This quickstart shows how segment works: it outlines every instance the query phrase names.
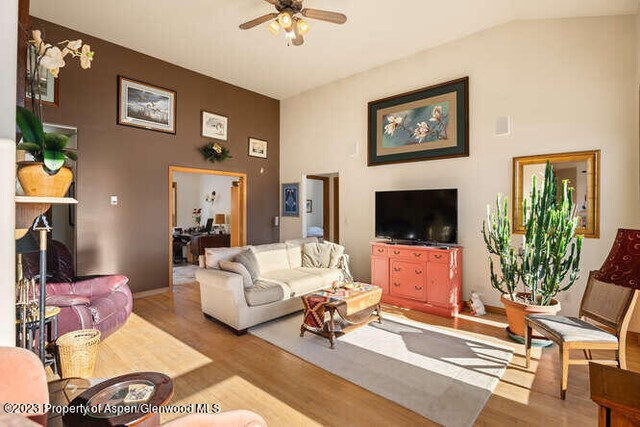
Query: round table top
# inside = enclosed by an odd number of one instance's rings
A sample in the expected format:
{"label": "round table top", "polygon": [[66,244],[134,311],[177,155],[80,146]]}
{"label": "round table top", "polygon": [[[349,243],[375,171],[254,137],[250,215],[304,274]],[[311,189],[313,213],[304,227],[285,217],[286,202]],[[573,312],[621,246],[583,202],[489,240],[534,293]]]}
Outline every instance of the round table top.
{"label": "round table top", "polygon": [[[60,307],[54,306],[46,306],[45,309],[45,319],[48,319],[52,317],[57,316],[60,312],[61,311]],[[37,317],[30,321],[31,322],[38,322],[39,320],[39,314]],[[16,319],[16,324],[20,323],[20,319]]]}
{"label": "round table top", "polygon": [[[81,413],[67,413],[62,417],[66,426],[116,426],[137,424],[154,415],[154,412],[142,412],[137,405],[161,406],[167,404],[173,396],[173,381],[166,375],[155,372],[139,372],[119,376],[100,383],[88,389],[71,401],[70,406],[89,406],[89,413],[85,415]],[[111,407],[110,412],[101,411],[101,408]]]}

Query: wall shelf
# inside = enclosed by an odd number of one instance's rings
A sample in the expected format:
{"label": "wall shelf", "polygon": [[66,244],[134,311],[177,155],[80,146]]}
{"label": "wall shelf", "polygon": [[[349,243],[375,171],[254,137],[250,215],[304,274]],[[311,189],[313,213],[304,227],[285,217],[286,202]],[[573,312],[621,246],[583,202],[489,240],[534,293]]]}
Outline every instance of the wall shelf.
{"label": "wall shelf", "polygon": [[45,197],[23,196],[15,196],[16,208],[16,222],[15,239],[20,239],[28,232],[33,222],[39,215],[44,213],[50,208],[52,204],[62,204],[69,205],[78,203],[77,199],[66,197]]}

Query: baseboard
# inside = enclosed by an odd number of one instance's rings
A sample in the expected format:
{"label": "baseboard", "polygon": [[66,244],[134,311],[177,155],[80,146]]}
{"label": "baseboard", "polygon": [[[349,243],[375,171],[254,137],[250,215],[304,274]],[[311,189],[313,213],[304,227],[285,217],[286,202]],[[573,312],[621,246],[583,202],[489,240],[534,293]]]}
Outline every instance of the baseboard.
{"label": "baseboard", "polygon": [[170,287],[165,287],[161,288],[151,290],[133,293],[133,298],[136,299],[143,298],[160,294],[161,294],[172,291]]}
{"label": "baseboard", "polygon": [[498,314],[502,315],[506,315],[506,313],[504,307],[500,307],[488,305],[485,305],[485,309],[487,313]]}

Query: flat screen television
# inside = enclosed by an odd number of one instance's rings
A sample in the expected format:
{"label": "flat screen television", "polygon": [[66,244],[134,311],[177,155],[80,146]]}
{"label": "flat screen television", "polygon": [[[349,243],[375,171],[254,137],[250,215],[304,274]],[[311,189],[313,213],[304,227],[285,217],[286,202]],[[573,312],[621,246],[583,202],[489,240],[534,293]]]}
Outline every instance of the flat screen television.
{"label": "flat screen television", "polygon": [[457,189],[438,189],[436,190],[420,190],[376,192],[375,209],[375,230],[376,238],[383,238],[401,242],[424,243],[441,243],[450,244],[457,243]]}

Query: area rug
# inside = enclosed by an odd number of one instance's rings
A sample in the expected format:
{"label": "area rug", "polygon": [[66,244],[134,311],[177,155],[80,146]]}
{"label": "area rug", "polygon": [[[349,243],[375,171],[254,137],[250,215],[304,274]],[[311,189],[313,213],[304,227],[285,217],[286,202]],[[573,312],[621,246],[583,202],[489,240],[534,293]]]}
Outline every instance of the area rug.
{"label": "area rug", "polygon": [[382,324],[372,323],[339,338],[334,349],[330,349],[328,340],[310,333],[301,338],[299,334],[302,314],[295,314],[252,328],[249,332],[305,360],[413,411],[433,421],[446,426],[471,426],[482,410],[503,374],[513,355],[513,348],[500,346],[437,327],[388,315],[384,319]]}

